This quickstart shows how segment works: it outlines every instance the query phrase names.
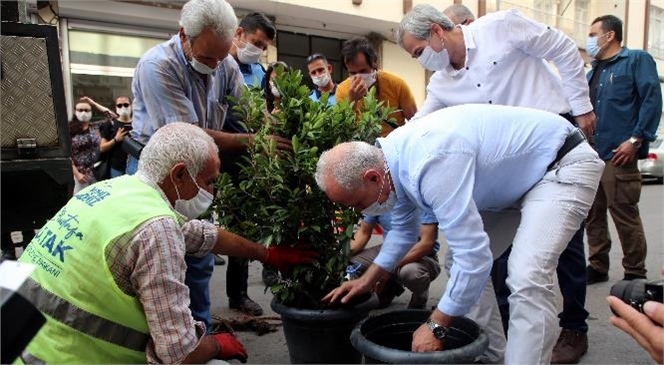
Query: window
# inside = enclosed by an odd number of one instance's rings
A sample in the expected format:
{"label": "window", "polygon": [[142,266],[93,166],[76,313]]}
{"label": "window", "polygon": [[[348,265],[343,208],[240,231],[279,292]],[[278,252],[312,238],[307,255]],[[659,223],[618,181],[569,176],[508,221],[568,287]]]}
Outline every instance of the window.
{"label": "window", "polygon": [[303,80],[310,88],[314,87],[308,75],[308,70],[306,62],[306,58],[313,53],[322,53],[333,67],[332,78],[335,83],[342,81],[344,77],[344,67],[341,58],[341,47],[344,40],[317,36],[313,36],[283,31],[278,31],[277,40],[278,60],[286,63],[293,69],[297,69],[301,70],[304,76]]}
{"label": "window", "polygon": [[556,14],[554,1],[550,0],[534,0],[534,7],[533,18],[538,21],[545,24],[550,25],[555,25],[555,18],[552,16]]}
{"label": "window", "polygon": [[[88,96],[100,104],[109,107],[112,111],[115,99],[119,96],[127,96],[133,99],[131,92],[131,84],[136,64],[142,55],[149,49],[165,40],[165,38],[155,38],[127,35],[120,35],[84,30],[68,30],[70,72],[74,103],[82,96]],[[99,116],[95,112],[95,117]]]}
{"label": "window", "polygon": [[664,59],[664,9],[651,4],[649,10],[649,20],[647,50],[654,58]]}
{"label": "window", "polygon": [[573,32],[574,36],[573,39],[579,44],[585,44],[585,40],[589,31],[590,26],[589,21],[589,0],[575,0],[574,9],[575,9],[574,16],[574,28]]}

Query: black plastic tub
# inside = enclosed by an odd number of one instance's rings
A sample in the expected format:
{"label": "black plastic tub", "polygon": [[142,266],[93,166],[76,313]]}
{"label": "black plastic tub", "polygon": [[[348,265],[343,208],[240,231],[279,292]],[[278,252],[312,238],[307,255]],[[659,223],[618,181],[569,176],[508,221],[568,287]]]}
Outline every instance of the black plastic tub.
{"label": "black plastic tub", "polygon": [[427,310],[398,310],[369,317],[359,323],[351,333],[351,342],[356,349],[365,356],[364,362],[368,364],[393,363],[408,364],[454,364],[473,363],[476,357],[482,354],[487,349],[489,341],[487,336],[474,321],[463,317],[456,317],[450,326],[448,337],[445,342],[445,350],[432,352],[410,352],[413,332],[428,319],[431,312]]}

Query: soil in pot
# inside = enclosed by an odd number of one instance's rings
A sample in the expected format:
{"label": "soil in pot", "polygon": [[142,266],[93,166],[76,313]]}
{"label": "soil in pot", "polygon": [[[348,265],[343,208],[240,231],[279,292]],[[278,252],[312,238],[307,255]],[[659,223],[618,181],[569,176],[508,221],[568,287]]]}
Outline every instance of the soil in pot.
{"label": "soil in pot", "polygon": [[445,342],[445,350],[441,351],[421,353],[410,351],[413,332],[427,319],[431,312],[427,310],[400,310],[388,312],[367,318],[356,326],[351,335],[351,341],[354,347],[364,355],[366,364],[389,363],[399,363],[403,364],[414,363],[427,363],[450,364],[473,363],[474,359],[485,351],[488,346],[488,337],[473,320],[461,317],[456,317],[449,329],[448,338]]}

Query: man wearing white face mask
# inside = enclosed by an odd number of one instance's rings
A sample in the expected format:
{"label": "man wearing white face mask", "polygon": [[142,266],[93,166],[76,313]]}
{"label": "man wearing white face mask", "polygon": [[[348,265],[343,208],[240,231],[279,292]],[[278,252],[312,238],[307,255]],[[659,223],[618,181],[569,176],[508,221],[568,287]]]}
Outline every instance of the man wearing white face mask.
{"label": "man wearing white face mask", "polygon": [[[554,328],[556,320],[553,280],[558,258],[590,209],[604,165],[580,131],[558,115],[534,109],[476,104],[467,104],[443,109],[409,123],[376,142],[378,147],[362,142],[343,143],[322,154],[317,165],[316,182],[331,200],[364,212],[383,213],[391,209],[392,226],[374,263],[360,279],[346,282],[323,298],[324,302],[346,302],[381,283],[412,247],[419,227],[417,210],[434,215],[447,241],[453,260],[445,292],[426,324],[422,324],[413,334],[412,349],[419,352],[436,351],[445,348],[447,329],[453,317],[466,315],[481,298],[495,295],[487,284],[493,260],[512,245],[509,264],[510,304],[510,325],[505,364],[549,364],[555,340]],[[521,212],[521,221],[509,219],[514,209]]]}
{"label": "man wearing white face mask", "polygon": [[265,74],[265,70],[259,62],[260,58],[267,48],[273,42],[276,35],[276,30],[271,20],[261,13],[257,12],[253,12],[246,15],[240,22],[233,39],[233,44],[230,49],[230,54],[239,65],[245,85],[260,89],[262,80]]}
{"label": "man wearing white face mask", "polygon": [[[133,127],[131,137],[145,144],[157,130],[170,123],[183,122],[197,125],[211,135],[222,154],[245,150],[247,143],[251,142],[253,135],[239,131],[226,131],[227,117],[230,113],[228,97],[240,98],[245,85],[238,64],[229,54],[238,25],[237,18],[231,5],[226,0],[191,0],[183,5],[180,15],[178,33],[169,40],[153,47],[138,62],[132,84],[133,100]],[[187,284],[190,288],[191,306],[193,317],[211,325],[209,285],[214,265],[213,254],[199,258],[187,255]],[[138,158],[131,155],[128,159],[127,174],[131,174],[137,170]],[[287,149],[291,147],[289,139],[274,136],[278,149]]]}
{"label": "man wearing white face mask", "polygon": [[[213,139],[200,128],[184,123],[173,123],[159,129],[144,149],[137,174],[103,181],[86,188],[68,202],[55,218],[50,220],[28,247],[20,260],[39,265],[22,289],[22,295],[35,303],[39,310],[48,315],[48,320],[23,354],[28,363],[205,363],[213,359],[236,359],[246,363],[248,355],[241,342],[230,333],[206,335],[206,324],[194,319],[189,308],[189,291],[185,283],[185,254],[203,256],[211,252],[238,256],[261,261],[279,267],[312,261],[312,252],[288,248],[269,248],[218,228],[212,223],[195,219],[212,204],[213,185],[219,173],[218,151]],[[59,242],[56,248],[48,242]]]}
{"label": "man wearing white face mask", "polygon": [[404,124],[407,119],[411,119],[418,110],[413,96],[406,82],[396,75],[383,71],[378,71],[378,55],[367,39],[363,37],[357,37],[344,42],[341,52],[344,64],[350,76],[338,85],[335,95],[337,101],[346,100],[354,102],[357,109],[361,107],[362,100],[371,86],[376,88],[376,98],[387,105],[398,109],[391,116],[397,121],[393,124],[383,123],[381,134],[383,137],[396,128]]}
{"label": "man wearing white face mask", "polygon": [[310,94],[310,98],[315,101],[319,101],[324,93],[328,93],[327,105],[335,105],[335,95],[337,86],[332,79],[332,66],[324,55],[320,53],[316,53],[307,57],[307,67],[313,83],[316,87]]}
{"label": "man wearing white face mask", "polygon": [[[595,117],[584,75],[583,63],[575,43],[561,31],[529,19],[517,10],[500,11],[482,16],[469,25],[456,25],[439,10],[429,5],[417,5],[402,19],[397,37],[400,46],[419,61],[424,67],[435,72],[427,87],[427,97],[414,120],[442,108],[469,103],[493,104],[529,107],[559,114],[580,127],[588,137],[594,132]],[[587,350],[588,313],[585,308],[585,257],[582,225],[560,257],[558,272],[565,305],[559,323],[562,329],[552,360],[558,362],[577,362]],[[500,320],[493,311],[493,297],[488,297],[468,314],[491,331],[496,331],[492,338],[499,338]],[[485,361],[499,361],[504,350],[504,338],[491,342]],[[551,71],[548,61],[554,62],[561,77]],[[496,275],[496,283],[505,283],[504,276]],[[482,319],[492,318],[488,323]]]}

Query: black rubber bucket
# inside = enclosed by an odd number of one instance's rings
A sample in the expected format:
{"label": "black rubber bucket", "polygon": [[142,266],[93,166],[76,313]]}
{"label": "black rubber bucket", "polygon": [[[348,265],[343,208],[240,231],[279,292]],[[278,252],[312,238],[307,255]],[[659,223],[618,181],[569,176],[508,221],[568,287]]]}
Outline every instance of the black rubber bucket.
{"label": "black rubber bucket", "polygon": [[410,352],[413,332],[425,322],[431,313],[429,310],[400,310],[388,312],[367,318],[358,324],[351,333],[351,342],[356,349],[364,355],[366,364],[394,363],[407,364],[454,364],[473,363],[476,357],[482,354],[487,349],[489,342],[488,337],[475,322],[467,318],[461,317],[455,318],[449,329],[448,337],[445,342],[445,350],[432,352]]}
{"label": "black rubber bucket", "polygon": [[270,305],[273,310],[281,315],[284,334],[289,352],[290,362],[294,364],[360,364],[363,356],[350,344],[350,334],[360,320],[367,316],[369,309],[362,308],[346,309],[335,309],[313,310],[299,309],[285,306],[273,300]]}

